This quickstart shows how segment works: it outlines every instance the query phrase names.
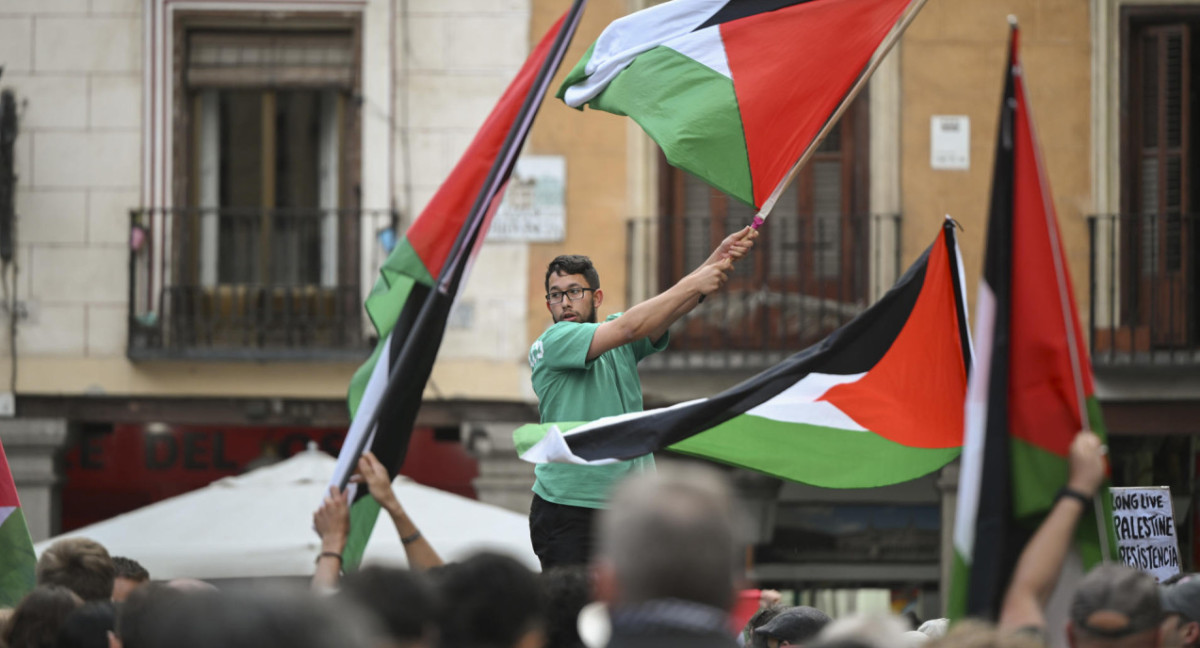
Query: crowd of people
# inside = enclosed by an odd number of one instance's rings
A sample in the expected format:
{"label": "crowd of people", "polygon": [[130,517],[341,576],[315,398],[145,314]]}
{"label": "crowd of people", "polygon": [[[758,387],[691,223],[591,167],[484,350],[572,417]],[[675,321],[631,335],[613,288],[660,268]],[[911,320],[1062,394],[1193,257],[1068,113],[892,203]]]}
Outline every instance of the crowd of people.
{"label": "crowd of people", "polygon": [[[743,513],[718,470],[695,463],[672,464],[622,480],[597,520],[595,551],[587,565],[557,566],[536,574],[511,557],[486,552],[445,564],[391,494],[390,481],[373,456],[365,455],[360,465],[361,477],[405,539],[411,569],[370,565],[342,576],[339,568],[348,518],[345,494],[333,490],[314,518],[323,540],[311,588],[223,590],[196,580],[155,581],[134,559],[111,555],[97,542],[81,538],[63,539],[45,550],[36,566],[37,586],[14,609],[4,611],[2,641],[9,648],[274,648],[388,648],[640,648],[682,646],[693,648],[783,648],[790,645],[817,648],[964,648],[1042,646],[1063,636],[1073,648],[1174,648],[1200,645],[1200,578],[1184,577],[1160,586],[1150,576],[1123,566],[1103,565],[1089,572],[1078,585],[1064,627],[1050,627],[1045,610],[1076,524],[1084,514],[1084,501],[1074,495],[1060,498],[1021,556],[997,623],[933,619],[915,628],[905,616],[833,618],[815,607],[783,607],[769,597],[742,628],[733,627],[731,614],[741,579]],[[1082,432],[1071,449],[1071,478],[1067,489],[1085,498],[1095,496],[1103,476],[1103,449],[1093,434]]]}

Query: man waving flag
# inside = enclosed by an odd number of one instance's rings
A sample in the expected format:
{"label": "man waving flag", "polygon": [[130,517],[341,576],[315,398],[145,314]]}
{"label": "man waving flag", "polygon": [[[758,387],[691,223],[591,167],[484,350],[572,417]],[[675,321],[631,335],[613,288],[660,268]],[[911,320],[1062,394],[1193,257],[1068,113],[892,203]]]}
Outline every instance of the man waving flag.
{"label": "man waving flag", "polygon": [[[577,0],[543,37],[501,97],[452,172],[382,266],[380,276],[364,306],[379,334],[380,344],[352,379],[348,397],[352,420],[330,486],[345,488],[364,450],[370,450],[393,476],[401,469],[424,389],[430,376],[451,307],[475,253],[482,242],[541,102],[579,24],[585,0]],[[357,567],[379,511],[379,506],[366,492],[358,493],[351,510],[351,533],[341,560],[347,568]]]}
{"label": "man waving flag", "polygon": [[621,18],[608,26],[565,80],[558,94],[568,105],[581,109],[585,106],[633,118],[662,148],[668,161],[743,202],[769,212],[772,197],[785,186],[810,149],[815,149],[822,131],[837,118],[925,0],[673,0]]}
{"label": "man waving flag", "polygon": [[522,426],[514,434],[518,450],[526,461],[603,465],[667,448],[822,487],[853,488],[880,486],[910,480],[940,468],[958,455],[962,437],[962,408],[971,353],[964,313],[960,263],[952,224],[948,221],[940,236],[881,300],[818,344],[716,396],[661,409],[603,418],[587,424],[565,423]]}

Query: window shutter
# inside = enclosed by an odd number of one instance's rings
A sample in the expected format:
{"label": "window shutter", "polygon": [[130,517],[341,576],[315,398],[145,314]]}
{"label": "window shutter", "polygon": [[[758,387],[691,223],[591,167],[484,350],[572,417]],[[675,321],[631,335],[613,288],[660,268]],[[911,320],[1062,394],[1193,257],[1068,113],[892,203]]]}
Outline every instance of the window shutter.
{"label": "window shutter", "polygon": [[217,87],[231,88],[248,87],[333,87],[349,89],[353,86],[355,66],[354,46],[351,33],[345,32],[213,32],[197,31],[189,34],[186,82],[192,88]]}

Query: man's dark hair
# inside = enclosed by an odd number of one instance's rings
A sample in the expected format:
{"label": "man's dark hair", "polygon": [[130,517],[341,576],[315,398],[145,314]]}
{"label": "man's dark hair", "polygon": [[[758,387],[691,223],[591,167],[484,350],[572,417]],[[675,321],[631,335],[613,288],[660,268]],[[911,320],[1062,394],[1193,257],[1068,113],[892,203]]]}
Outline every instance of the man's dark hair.
{"label": "man's dark hair", "polygon": [[115,629],[115,607],[111,601],[91,601],[77,608],[68,615],[59,630],[54,648],[108,648],[108,632]]}
{"label": "man's dark hair", "polygon": [[122,578],[137,582],[144,582],[149,580],[150,576],[147,570],[139,563],[136,560],[122,556],[113,556],[112,559],[115,569],[115,577]]}
{"label": "man's dark hair", "polygon": [[70,589],[86,601],[111,599],[116,571],[112,559],[103,545],[87,538],[67,538],[54,543],[42,554],[36,565],[36,579],[38,584],[61,585]]}
{"label": "man's dark hair", "polygon": [[0,635],[0,643],[9,648],[53,648],[59,629],[69,614],[83,603],[79,596],[66,587],[57,585],[41,585],[36,587],[22,599],[15,609]]}
{"label": "man's dark hair", "polygon": [[588,568],[583,565],[565,565],[553,567],[541,573],[539,577],[547,607],[546,620],[546,648],[583,648],[584,644],[578,634],[578,616],[583,607],[589,603],[591,591]]}
{"label": "man's dark hair", "polygon": [[595,290],[601,288],[598,273],[589,257],[582,255],[560,255],[549,264],[545,278],[545,289],[549,293],[549,281],[550,277],[557,274],[564,275],[570,275],[579,274],[584,276],[589,288]]}
{"label": "man's dark hair", "polygon": [[149,637],[152,622],[161,611],[175,605],[184,593],[165,584],[153,582],[133,589],[117,611],[114,627],[114,633],[121,641],[123,648],[148,648],[154,645]]}
{"label": "man's dark hair", "polygon": [[439,609],[437,593],[426,577],[419,573],[393,567],[369,566],[347,575],[341,582],[340,597],[374,615],[390,638],[403,645],[421,641],[436,627],[435,622]]}
{"label": "man's dark hair", "polygon": [[544,618],[544,604],[536,577],[525,566],[508,556],[484,552],[458,563],[451,563],[432,573],[443,600],[448,602],[440,616],[440,647],[445,648],[511,648],[528,632],[540,626]]}
{"label": "man's dark hair", "polygon": [[[139,622],[136,646],[131,646],[126,635],[120,635],[125,648],[161,647],[184,648],[369,648],[377,634],[374,621],[359,610],[332,600],[317,600],[309,594],[250,590],[227,593],[216,591],[195,591],[181,592],[170,600],[158,597],[152,599]],[[145,586],[135,591],[141,592],[154,586]]]}

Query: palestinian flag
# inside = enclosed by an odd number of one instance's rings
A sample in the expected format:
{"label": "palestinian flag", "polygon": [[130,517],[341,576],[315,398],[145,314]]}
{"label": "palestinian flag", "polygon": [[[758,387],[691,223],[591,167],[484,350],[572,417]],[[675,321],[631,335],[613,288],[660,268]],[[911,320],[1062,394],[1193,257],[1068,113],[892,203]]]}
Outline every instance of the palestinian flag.
{"label": "palestinian flag", "polygon": [[743,202],[761,208],[809,148],[817,145],[815,138],[840,105],[853,99],[849,92],[914,0],[674,0],[629,15],[608,26],[565,80],[558,94],[572,108],[585,106],[632,118],[659,144],[669,162]]}
{"label": "palestinian flag", "polygon": [[[949,610],[953,619],[967,616],[997,619],[1014,565],[1027,538],[1053,504],[1056,493],[1068,480],[1068,449],[1078,430],[1088,427],[1104,438],[1104,429],[1093,388],[1091,368],[1079,323],[1051,194],[1040,155],[1018,52],[1018,32],[1014,25],[999,124],[984,267],[978,295],[974,336],[979,353],[965,407],[966,427],[954,532],[955,562]],[[1086,567],[1101,559],[1098,527],[1090,514],[1079,524],[1077,547]],[[1101,498],[1111,539],[1111,507],[1106,492]]]}
{"label": "palestinian flag", "polygon": [[[491,112],[453,171],[383,264],[379,278],[364,305],[381,341],[352,379],[348,398],[352,421],[330,484],[345,488],[364,450],[370,449],[394,476],[402,467],[418,409],[440,345],[451,306],[502,197],[505,186],[534,119],[580,20],[585,0],[576,0],[571,9],[558,20],[541,40]],[[351,532],[343,557],[344,567],[357,567],[380,508],[365,491],[352,493]]]}
{"label": "palestinian flag", "polygon": [[20,505],[15,485],[2,445],[0,445],[0,608],[14,608],[26,594],[34,588],[36,557],[31,539]]}
{"label": "palestinian flag", "polygon": [[520,456],[529,461],[598,464],[627,459],[667,448],[818,486],[840,488],[874,487],[906,481],[939,469],[958,455],[962,437],[962,408],[971,353],[964,314],[960,264],[952,225],[948,222],[935,242],[880,301],[815,346],[798,353],[773,368],[715,396],[662,409],[605,418],[591,423],[527,425],[514,432]]}

